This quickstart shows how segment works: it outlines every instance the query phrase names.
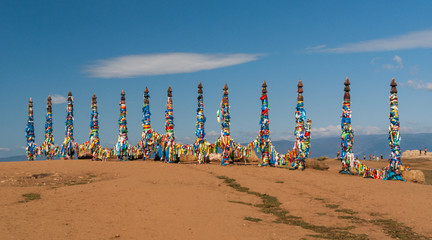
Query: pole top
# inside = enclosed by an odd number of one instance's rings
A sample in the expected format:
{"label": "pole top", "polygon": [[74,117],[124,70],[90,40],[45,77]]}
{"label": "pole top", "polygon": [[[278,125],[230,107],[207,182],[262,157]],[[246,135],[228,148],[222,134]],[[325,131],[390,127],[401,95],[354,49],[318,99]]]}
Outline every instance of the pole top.
{"label": "pole top", "polygon": [[203,87],[201,82],[199,82],[198,87],[198,93],[201,94],[203,93],[202,89]]}
{"label": "pole top", "polygon": [[167,91],[167,95],[168,97],[172,97],[172,89],[170,85]]}
{"label": "pole top", "polygon": [[69,91],[68,96],[68,100],[67,98],[68,102],[70,99],[73,104],[74,101],[71,91]]}
{"label": "pole top", "polygon": [[344,101],[350,101],[350,89],[349,85],[350,87],[350,82],[348,78],[347,77],[344,83],[345,87],[344,90],[345,92],[344,97]]}
{"label": "pole top", "polygon": [[266,90],[267,86],[266,81],[264,81],[262,85],[262,93],[264,96],[267,92],[267,88]]}
{"label": "pole top", "polygon": [[96,104],[97,101],[96,100],[97,98],[95,92],[92,97],[92,103],[95,104]]}
{"label": "pole top", "polygon": [[298,88],[297,90],[298,94],[298,98],[297,100],[299,101],[303,101],[303,94],[302,96],[303,90],[303,84],[301,80],[300,79],[297,86]]}
{"label": "pole top", "polygon": [[391,87],[391,91],[390,91],[393,95],[393,93],[397,93],[397,87],[396,89],[397,84],[395,80],[395,78],[393,78],[390,85]]}
{"label": "pole top", "polygon": [[349,78],[347,77],[344,83],[345,86],[349,86],[350,84]]}
{"label": "pole top", "polygon": [[146,85],[144,92],[144,102],[145,104],[149,104],[149,98],[148,100],[149,96],[148,94],[149,92],[149,91]]}
{"label": "pole top", "polygon": [[299,95],[301,93],[303,93],[303,84],[301,80],[299,80],[297,87],[298,87],[298,91]]}
{"label": "pole top", "polygon": [[121,102],[124,103],[125,99],[125,93],[124,89],[122,89],[121,94]]}
{"label": "pole top", "polygon": [[348,78],[347,77],[344,83],[345,87],[344,89],[345,93],[344,99],[350,100],[350,94],[349,96],[350,88],[350,82]]}
{"label": "pole top", "polygon": [[28,114],[32,116],[33,114],[33,102],[32,98],[29,99],[28,108]]}

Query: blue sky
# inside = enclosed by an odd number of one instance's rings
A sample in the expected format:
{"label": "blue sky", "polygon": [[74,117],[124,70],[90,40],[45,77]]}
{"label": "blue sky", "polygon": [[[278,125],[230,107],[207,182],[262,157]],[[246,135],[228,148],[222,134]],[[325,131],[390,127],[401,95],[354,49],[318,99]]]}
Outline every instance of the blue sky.
{"label": "blue sky", "polygon": [[430,103],[432,87],[430,60],[432,56],[432,20],[430,16],[431,2],[426,1],[166,1],[0,1],[0,99],[1,119],[0,157],[24,154],[28,98],[33,97],[37,145],[43,142],[47,95],[51,95],[57,104],[53,106],[54,141],[58,146],[63,142],[66,113],[65,97],[71,90],[75,99],[75,140],[79,143],[87,141],[89,132],[91,95],[97,93],[100,118],[100,136],[104,147],[112,147],[117,139],[120,93],[123,88],[126,93],[127,114],[130,143],[136,145],[141,135],[143,89],[149,87],[153,128],[160,133],[164,133],[164,116],[167,88],[172,85],[176,139],[183,143],[192,143],[195,138],[197,83],[203,82],[207,138],[213,142],[220,130],[216,115],[225,81],[229,86],[232,123],[231,130],[233,139],[243,143],[253,141],[258,131],[261,83],[267,80],[270,108],[270,127],[272,140],[293,139],[296,86],[300,78],[304,84],[304,95],[307,117],[312,119],[312,139],[329,136],[338,137],[345,77],[350,77],[354,131],[356,135],[387,133],[388,124],[390,80],[395,77],[398,84],[402,138],[404,133],[432,132]]}

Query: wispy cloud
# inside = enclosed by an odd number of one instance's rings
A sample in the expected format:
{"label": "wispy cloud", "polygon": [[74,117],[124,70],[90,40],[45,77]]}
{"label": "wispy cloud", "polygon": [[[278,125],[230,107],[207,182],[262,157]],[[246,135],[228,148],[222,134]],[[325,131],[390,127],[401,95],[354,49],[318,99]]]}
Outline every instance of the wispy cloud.
{"label": "wispy cloud", "polygon": [[[314,137],[320,138],[321,137],[326,137],[339,136],[341,133],[341,129],[339,125],[330,125],[326,127],[314,128],[311,129],[311,136]],[[353,126],[352,128],[356,136],[357,135],[367,135],[382,134],[386,133],[385,130],[375,126]]]}
{"label": "wispy cloud", "polygon": [[370,64],[373,64],[371,65],[375,64],[376,61],[382,58],[380,57],[374,57],[370,62]]}
{"label": "wispy cloud", "polygon": [[205,135],[215,137],[216,136],[220,136],[220,133],[217,132],[213,130],[209,132]]}
{"label": "wispy cloud", "polygon": [[311,136],[314,137],[323,137],[336,136],[341,134],[341,130],[340,126],[336,125],[330,125],[326,127],[314,128],[311,129]]}
{"label": "wispy cloud", "polygon": [[402,58],[400,56],[396,55],[395,55],[393,59],[396,63],[395,65],[389,64],[385,64],[384,63],[383,68],[388,70],[397,69],[402,69],[404,66],[402,62]]}
{"label": "wispy cloud", "polygon": [[182,73],[187,73],[214,69],[241,64],[257,60],[261,54],[208,54],[186,53],[165,53],[163,54],[131,55],[102,60],[97,61],[94,65],[87,66],[85,71],[92,77],[103,78],[127,78],[141,76],[160,75]]}
{"label": "wispy cloud", "polygon": [[309,52],[319,51],[326,48],[326,45],[322,44],[324,45],[314,46],[316,47],[308,47],[305,49]]}
{"label": "wispy cloud", "polygon": [[419,70],[419,66],[417,65],[413,66],[410,68],[410,73],[411,75],[415,75],[418,74]]}
{"label": "wispy cloud", "polygon": [[8,151],[6,152],[10,151],[10,148],[4,148],[0,147],[0,151]]}
{"label": "wispy cloud", "polygon": [[383,134],[387,133],[386,130],[383,129],[375,126],[357,126],[356,125],[352,126],[353,129],[355,134],[358,135],[368,135]]}
{"label": "wispy cloud", "polygon": [[401,84],[403,86],[407,86],[415,89],[424,90],[432,91],[432,83],[430,82],[424,82],[421,80],[409,80],[405,83]]}
{"label": "wispy cloud", "polygon": [[55,94],[51,96],[52,100],[52,103],[55,104],[60,104],[65,103],[67,102],[67,98],[59,94]]}
{"label": "wispy cloud", "polygon": [[[420,48],[432,48],[432,28],[427,30],[419,31],[412,32],[397,36],[366,41],[351,43],[344,44],[340,46],[332,48],[307,48],[306,50],[309,52],[343,53],[368,52],[390,51]],[[324,45],[320,45],[319,47]]]}
{"label": "wispy cloud", "polygon": [[416,125],[419,123],[416,121],[406,121],[406,124],[411,125]]}

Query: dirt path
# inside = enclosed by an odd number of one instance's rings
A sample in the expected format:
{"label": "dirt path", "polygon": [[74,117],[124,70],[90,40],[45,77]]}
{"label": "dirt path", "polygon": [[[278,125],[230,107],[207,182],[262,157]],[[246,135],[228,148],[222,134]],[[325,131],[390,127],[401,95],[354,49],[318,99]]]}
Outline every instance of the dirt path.
{"label": "dirt path", "polygon": [[[0,170],[0,236],[4,239],[315,239],[319,238],[386,239],[409,237],[432,238],[432,186],[412,183],[382,181],[338,174],[334,167],[327,171],[308,169],[303,172],[252,166],[234,166],[222,167],[216,164],[199,165],[189,164],[166,164],[158,162],[94,162],[83,160],[69,161],[45,161],[2,163]],[[30,193],[39,194],[40,199],[32,200],[21,195]]]}

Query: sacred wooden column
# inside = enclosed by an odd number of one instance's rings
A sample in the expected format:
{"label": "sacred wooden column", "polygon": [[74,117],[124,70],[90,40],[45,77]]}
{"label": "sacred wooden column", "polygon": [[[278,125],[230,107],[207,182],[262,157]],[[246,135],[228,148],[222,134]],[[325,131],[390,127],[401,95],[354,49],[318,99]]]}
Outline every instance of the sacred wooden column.
{"label": "sacred wooden column", "polygon": [[50,160],[54,159],[55,152],[54,147],[53,127],[52,118],[52,100],[51,96],[48,96],[47,101],[47,111],[46,115],[45,132],[45,139],[41,147],[42,153],[46,156],[46,160]]}
{"label": "sacred wooden column", "polygon": [[390,161],[385,173],[384,180],[403,180],[401,170],[402,164],[401,160],[400,135],[399,127],[400,129],[399,114],[398,107],[397,88],[397,84],[394,78],[393,78],[390,85],[391,86],[390,105],[390,113],[389,136],[389,145],[392,152]]}
{"label": "sacred wooden column", "polygon": [[90,126],[89,141],[89,145],[88,147],[92,155],[92,158],[96,160],[97,159],[99,159],[97,152],[100,147],[99,130],[98,119],[97,98],[95,92],[92,97],[91,108],[91,117]]}
{"label": "sacred wooden column", "polygon": [[218,122],[221,122],[221,127],[222,129],[220,139],[219,139],[222,152],[222,156],[221,163],[222,166],[229,165],[229,156],[231,148],[230,127],[230,118],[228,92],[228,87],[226,83],[225,84],[223,88],[223,96],[218,114]]}
{"label": "sacred wooden column", "polygon": [[304,170],[305,166],[306,150],[307,147],[304,142],[305,130],[306,113],[304,109],[303,94],[303,84],[300,79],[297,86],[297,93],[298,93],[296,110],[295,114],[296,124],[295,133],[294,131],[295,139],[295,144],[293,149],[294,153],[294,158],[290,170],[300,169]]}
{"label": "sacred wooden column", "polygon": [[75,154],[75,149],[77,145],[74,141],[73,132],[74,128],[73,123],[74,118],[73,111],[73,104],[74,100],[71,92],[70,90],[68,94],[67,105],[67,113],[66,120],[65,135],[64,142],[62,147],[61,154],[65,159],[73,159],[73,155]]}
{"label": "sacred wooden column", "polygon": [[149,158],[151,154],[154,144],[152,137],[153,133],[152,134],[151,121],[151,117],[149,101],[149,91],[147,87],[146,87],[144,91],[144,102],[142,110],[143,112],[142,127],[143,127],[141,140],[139,144],[143,152],[143,160],[145,160]]}
{"label": "sacred wooden column", "polygon": [[26,149],[26,155],[28,160],[31,161],[35,160],[35,158],[37,154],[37,147],[35,143],[34,125],[33,108],[33,102],[32,98],[30,98],[28,104],[28,118],[27,125],[25,129],[26,135],[27,144]]}
{"label": "sacred wooden column", "polygon": [[118,122],[119,124],[119,133],[117,142],[115,146],[116,154],[118,159],[122,161],[127,161],[129,156],[129,148],[128,135],[127,122],[126,117],[127,113],[125,101],[125,92],[123,89],[121,93],[120,110],[120,114]]}
{"label": "sacred wooden column", "polygon": [[260,129],[258,143],[259,149],[261,152],[262,159],[262,163],[261,166],[265,166],[269,165],[274,166],[274,162],[270,157],[269,131],[269,109],[267,93],[267,85],[265,81],[264,81],[262,85],[262,88],[261,95],[260,99],[262,103],[260,115]]}
{"label": "sacred wooden column", "polygon": [[167,91],[167,108],[165,112],[165,130],[166,128],[165,137],[165,144],[164,153],[162,157],[162,159],[166,162],[171,163],[176,161],[177,160],[177,156],[175,147],[174,124],[173,110],[172,93],[172,89],[170,85]]}
{"label": "sacred wooden column", "polygon": [[204,113],[203,92],[202,88],[203,88],[201,81],[198,86],[198,95],[197,100],[198,104],[197,109],[196,135],[196,140],[193,146],[195,155],[198,159],[199,164],[204,163],[205,163],[205,160],[208,155],[208,151],[206,150],[205,131],[205,125],[206,119]]}
{"label": "sacred wooden column", "polygon": [[354,135],[351,126],[351,110],[350,87],[350,83],[347,77],[344,83],[345,86],[344,91],[345,91],[344,96],[342,109],[341,128],[342,132],[341,133],[341,158],[342,168],[339,173],[353,175],[350,171],[350,167],[353,167],[354,155],[352,151],[353,144],[354,138],[353,140]]}

